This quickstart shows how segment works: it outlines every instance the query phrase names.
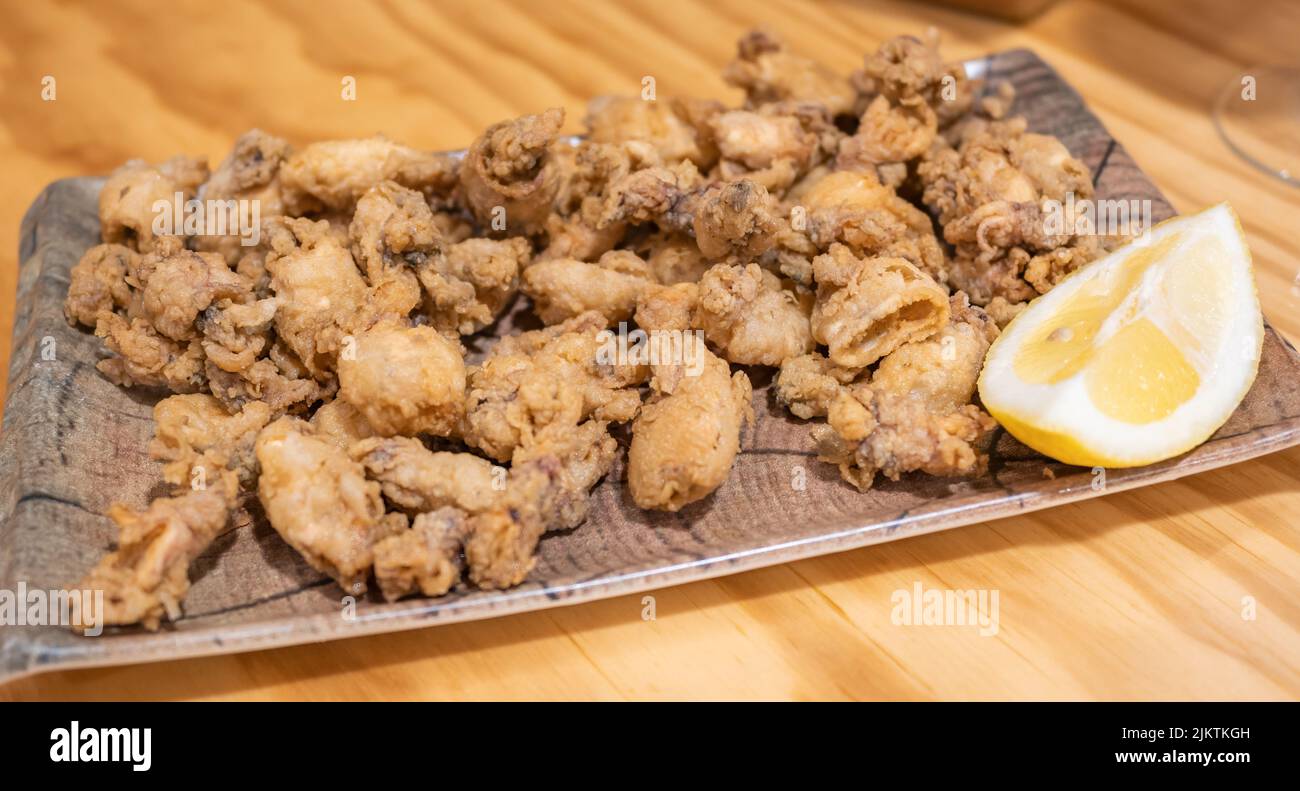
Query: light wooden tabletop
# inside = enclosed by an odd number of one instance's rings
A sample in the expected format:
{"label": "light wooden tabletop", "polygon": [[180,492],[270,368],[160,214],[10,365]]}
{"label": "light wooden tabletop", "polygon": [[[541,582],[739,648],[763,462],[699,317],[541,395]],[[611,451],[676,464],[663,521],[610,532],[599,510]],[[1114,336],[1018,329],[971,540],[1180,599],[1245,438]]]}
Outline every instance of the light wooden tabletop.
{"label": "light wooden tabletop", "polygon": [[[10,4],[0,29],[0,157],[7,187],[0,193],[0,355],[8,363],[20,217],[44,185],[57,178],[106,172],[130,157],[159,159],[184,151],[219,161],[239,132],[256,125],[299,142],[377,132],[433,150],[461,147],[491,121],[553,105],[566,106],[574,132],[590,95],[638,92],[642,76],[654,75],[659,93],[739,97],[718,76],[739,34],[757,22],[773,27],[798,48],[847,73],[884,38],[939,25],[952,58],[1023,46],[1036,50],[1073,84],[1181,212],[1230,200],[1248,232],[1266,316],[1291,340],[1300,339],[1300,243],[1295,235],[1300,192],[1255,171],[1232,155],[1216,134],[1209,112],[1214,95],[1244,66],[1271,61],[1300,65],[1294,48],[1300,5],[1264,0],[1245,10],[1215,0],[1130,4],[1064,0],[1022,27],[935,6],[858,2],[503,2],[227,2],[115,0],[111,3]],[[482,622],[243,655],[39,676],[0,688],[0,698],[334,699],[947,698],[1300,698],[1300,448],[1188,479],[1011,519],[655,592],[653,621],[640,595]],[[990,637],[971,627],[894,625],[892,593],[922,587],[997,590],[1000,628]],[[357,101],[339,101],[344,76],[356,77]],[[46,76],[55,78],[55,101],[41,100]]]}

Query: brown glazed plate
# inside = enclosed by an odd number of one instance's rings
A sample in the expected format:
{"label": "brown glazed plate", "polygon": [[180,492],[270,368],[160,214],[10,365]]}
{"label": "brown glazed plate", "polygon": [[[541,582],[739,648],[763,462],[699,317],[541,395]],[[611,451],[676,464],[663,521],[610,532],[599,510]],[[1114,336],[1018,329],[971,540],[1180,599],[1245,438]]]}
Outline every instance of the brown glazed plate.
{"label": "brown glazed plate", "polygon": [[[756,424],[742,435],[742,450],[729,481],[713,495],[675,514],[640,511],[631,503],[617,467],[594,491],[590,519],[577,529],[543,538],[536,567],[523,586],[504,591],[478,591],[463,586],[440,598],[386,603],[371,593],[350,605],[340,587],[308,566],[261,518],[229,528],[193,565],[183,617],[154,633],[132,627],[85,638],[59,626],[0,626],[0,679],[52,669],[130,663],[273,647],[492,617],[642,591],[971,524],[1181,477],[1267,453],[1300,443],[1300,356],[1269,327],[1257,381],[1232,418],[1208,441],[1185,456],[1141,468],[1100,472],[1051,462],[998,431],[987,475],[968,481],[914,475],[861,493],[841,481],[836,468],[815,460],[807,425],[777,407],[770,389],[771,372],[754,371]],[[45,189],[23,219],[13,351],[0,450],[0,590],[55,590],[74,585],[115,541],[115,530],[104,512],[113,501],[142,505],[162,490],[160,467],[146,456],[154,397],[112,386],[93,367],[103,353],[98,338],[67,325],[61,309],[70,269],[98,239],[97,194],[103,179],[80,178],[58,181]],[[1172,208],[1068,85],[1032,52],[1017,49],[969,63],[975,75],[1011,80],[1017,89],[1016,112],[1027,116],[1032,130],[1054,134],[1091,169],[1101,198],[1150,200],[1154,221],[1173,215]]]}

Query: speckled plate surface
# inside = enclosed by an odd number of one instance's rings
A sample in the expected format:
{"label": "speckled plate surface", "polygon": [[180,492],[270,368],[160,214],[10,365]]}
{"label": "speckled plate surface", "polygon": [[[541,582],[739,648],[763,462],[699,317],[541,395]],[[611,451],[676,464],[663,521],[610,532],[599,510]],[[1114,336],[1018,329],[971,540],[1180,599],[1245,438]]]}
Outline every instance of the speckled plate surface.
{"label": "speckled plate surface", "polygon": [[[743,451],[728,482],[712,496],[676,514],[642,512],[631,504],[617,468],[596,490],[588,523],[542,540],[537,567],[523,586],[507,591],[455,590],[444,597],[387,603],[373,596],[345,610],[343,590],[305,564],[263,520],[231,527],[194,563],[184,617],[154,633],[131,627],[82,638],[60,627],[0,626],[0,678],[55,668],[141,662],[213,653],[243,651],[490,617],[635,592],[941,530],[1162,481],[1262,455],[1300,442],[1300,357],[1269,328],[1258,380],[1233,417],[1211,440],[1185,456],[1149,467],[1109,471],[1103,491],[1091,471],[1050,462],[999,431],[986,477],[961,482],[913,475],[860,494],[813,456],[807,425],[775,406],[768,373],[754,372],[757,424],[743,434]],[[98,238],[96,199],[102,179],[56,181],[42,193],[23,220],[16,322],[0,455],[0,590],[53,589],[74,585],[111,545],[116,533],[104,513],[113,500],[142,505],[162,489],[160,469],[143,450],[152,434],[152,397],[119,389],[98,375],[93,363],[102,355],[99,340],[66,324],[60,311],[71,267]],[[1061,78],[1032,53],[1020,49],[970,63],[971,71],[1016,83],[1018,112],[1028,117],[1032,129],[1056,134],[1091,169],[1101,197],[1151,199],[1156,221],[1172,214],[1171,207]]]}

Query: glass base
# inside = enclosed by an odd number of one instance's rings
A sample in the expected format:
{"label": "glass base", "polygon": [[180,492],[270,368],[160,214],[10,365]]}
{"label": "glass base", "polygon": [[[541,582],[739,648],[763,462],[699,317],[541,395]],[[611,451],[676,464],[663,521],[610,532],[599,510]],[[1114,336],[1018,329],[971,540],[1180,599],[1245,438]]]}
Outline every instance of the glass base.
{"label": "glass base", "polygon": [[1260,65],[1245,70],[1225,85],[1215,102],[1213,116],[1216,127],[1225,141],[1234,152],[1258,169],[1294,186],[1300,186],[1300,68]]}

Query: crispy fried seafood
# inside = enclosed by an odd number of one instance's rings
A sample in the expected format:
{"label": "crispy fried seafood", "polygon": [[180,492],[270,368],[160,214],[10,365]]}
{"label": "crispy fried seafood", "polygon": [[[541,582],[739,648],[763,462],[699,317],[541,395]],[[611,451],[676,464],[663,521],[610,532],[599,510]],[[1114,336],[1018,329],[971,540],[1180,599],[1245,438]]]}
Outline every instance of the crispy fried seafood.
{"label": "crispy fried seafood", "polygon": [[918,470],[938,476],[969,475],[983,471],[987,458],[977,444],[995,425],[993,419],[971,402],[985,353],[998,332],[996,325],[981,309],[969,305],[963,293],[952,296],[951,320],[941,331],[923,340],[904,344],[883,360],[867,382],[842,386],[826,406],[828,423],[813,430],[821,459],[838,465],[844,479],[865,490],[871,486],[877,473],[896,481],[902,473]]}
{"label": "crispy fried seafood", "polygon": [[[564,137],[565,110],[554,108],[491,125],[461,155],[423,151],[378,136],[297,146],[259,129],[247,132],[211,174],[205,160],[181,156],[155,165],[133,160],[110,175],[98,199],[102,239],[72,270],[65,315],[105,341],[99,371],[118,385],[159,390],[151,452],[169,491],[145,507],[112,506],[119,541],[82,584],[107,591],[107,623],[154,627],[181,614],[189,564],[225,531],[249,523],[253,496],[276,532],[317,570],[353,594],[373,584],[386,599],[442,595],[460,585],[505,589],[526,579],[545,533],[577,527],[586,519],[590,492],[611,471],[629,434],[626,473],[632,501],[641,508],[675,511],[713,495],[729,478],[755,410],[748,366],[775,368],[775,401],[812,426],[817,453],[859,488],[915,471],[944,476],[980,473],[992,420],[972,401],[983,356],[997,333],[1031,298],[1105,250],[1110,240],[1048,224],[1044,202],[1092,197],[1090,173],[1057,139],[1030,133],[1010,110],[1010,88],[968,80],[961,65],[941,59],[935,35],[889,39],[850,75],[795,52],[769,31],[745,34],[723,76],[746,96],[739,107],[708,99],[604,96],[587,106],[584,139]],[[194,198],[227,208],[195,225],[157,223],[159,202],[175,208]],[[474,337],[510,313],[509,323],[540,328]],[[628,345],[629,323],[645,334],[645,345]]]}
{"label": "crispy fried seafood", "polygon": [[712,493],[727,479],[739,449],[741,423],[754,420],[750,379],[742,371],[732,375],[726,362],[713,355],[697,340],[682,363],[656,366],[650,385],[654,393],[634,423],[628,462],[628,484],[634,501],[639,507],[675,511]]}
{"label": "crispy fried seafood", "polygon": [[[945,239],[955,249],[948,272],[953,286],[968,293],[972,301],[983,306],[998,298],[1009,304],[1023,303],[1051,289],[1065,276],[1112,249],[1120,239],[1107,236],[1073,233],[1078,224],[1071,212],[1077,201],[1090,201],[1094,194],[1089,171],[1054,137],[1028,133],[1023,118],[986,122],[976,119],[962,126],[953,145],[940,138],[921,160],[916,171],[924,187],[924,203],[937,215]],[[1052,201],[1065,214],[1056,225],[1046,216],[1045,201]]]}

